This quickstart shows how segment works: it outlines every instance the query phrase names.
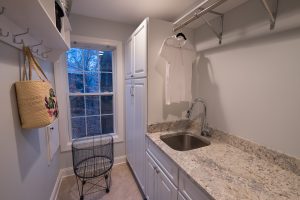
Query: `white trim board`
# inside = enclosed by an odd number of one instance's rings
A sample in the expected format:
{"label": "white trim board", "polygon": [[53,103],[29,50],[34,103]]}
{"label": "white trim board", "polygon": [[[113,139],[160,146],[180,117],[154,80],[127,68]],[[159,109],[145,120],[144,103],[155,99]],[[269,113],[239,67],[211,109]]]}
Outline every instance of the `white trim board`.
{"label": "white trim board", "polygon": [[[124,142],[125,135],[124,114],[123,101],[124,103],[124,89],[123,85],[124,75],[124,64],[123,45],[122,41],[106,39],[101,38],[78,35],[71,35],[71,43],[76,42],[78,46],[78,44],[90,47],[108,46],[113,49],[114,53],[114,58],[113,63],[115,67],[113,68],[115,75],[113,80],[115,105],[114,104],[115,122],[115,133],[117,134],[114,141],[115,143]],[[60,116],[59,120],[60,146],[61,152],[70,151],[71,149],[71,137],[70,118],[68,96],[68,87],[60,87],[63,86],[67,86],[68,84],[67,78],[66,63],[65,57],[66,56],[62,55],[57,62],[54,63],[54,68],[55,80],[56,86],[56,93],[58,100],[60,103]]]}
{"label": "white trim board", "polygon": [[[50,200],[57,200],[57,197],[61,183],[63,179],[63,178],[74,175],[73,168],[74,167],[67,167],[69,168],[64,168],[60,169],[60,170],[57,177],[53,190],[50,197]],[[117,165],[126,163],[126,155],[122,156],[116,157],[114,159],[114,163],[113,168]]]}

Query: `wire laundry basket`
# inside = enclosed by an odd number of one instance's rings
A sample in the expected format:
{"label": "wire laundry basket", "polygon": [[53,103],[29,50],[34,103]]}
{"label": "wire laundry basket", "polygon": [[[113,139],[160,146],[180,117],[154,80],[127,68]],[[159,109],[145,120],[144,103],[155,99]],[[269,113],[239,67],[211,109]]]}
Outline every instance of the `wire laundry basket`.
{"label": "wire laundry basket", "polygon": [[[113,149],[113,137],[109,135],[103,135],[98,137],[93,136],[92,139],[81,138],[73,140],[72,145],[73,171],[76,176],[78,188],[79,192],[80,200],[83,200],[85,195],[99,191],[99,189],[105,189],[107,193],[110,191],[111,175],[111,171],[113,164],[114,160]],[[93,179],[97,177],[101,177],[96,183],[91,181]],[[84,186],[88,183],[91,186],[85,190]],[[101,185],[101,181],[104,179],[105,181],[105,186]],[[99,188],[95,192],[95,188]]]}

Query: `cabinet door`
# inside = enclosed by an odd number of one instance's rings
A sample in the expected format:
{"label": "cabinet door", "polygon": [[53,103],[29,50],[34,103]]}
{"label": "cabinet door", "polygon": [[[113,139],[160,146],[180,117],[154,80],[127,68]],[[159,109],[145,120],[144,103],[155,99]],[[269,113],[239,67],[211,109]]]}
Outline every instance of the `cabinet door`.
{"label": "cabinet door", "polygon": [[146,168],[145,166],[146,171],[145,175],[146,175],[145,189],[145,193],[147,200],[155,200],[155,182],[156,172],[157,166],[154,161],[147,152],[146,154]]}
{"label": "cabinet door", "polygon": [[147,20],[144,20],[134,33],[133,36],[133,63],[134,67],[133,68],[133,76],[136,77],[146,77],[147,65]]}
{"label": "cabinet door", "polygon": [[125,123],[126,143],[126,149],[127,159],[132,169],[136,168],[135,167],[134,160],[134,153],[135,153],[133,148],[134,146],[134,139],[133,114],[133,107],[134,109],[133,102],[134,104],[133,97],[133,85],[132,80],[126,80],[125,83]]}
{"label": "cabinet door", "polygon": [[125,48],[125,78],[127,79],[133,77],[133,61],[132,63],[133,57],[133,42],[132,37],[130,37],[127,42]]}
{"label": "cabinet door", "polygon": [[155,192],[157,196],[156,197],[157,200],[177,200],[177,189],[164,173],[159,167],[156,170],[157,174],[156,183],[156,192]]}
{"label": "cabinet door", "polygon": [[190,179],[185,173],[180,170],[179,173],[179,190],[184,198],[187,200],[208,200],[213,199],[206,191],[199,186],[197,185],[193,182]]}
{"label": "cabinet door", "polygon": [[135,158],[137,178],[140,184],[142,190],[145,191],[145,142],[146,124],[146,120],[147,100],[146,96],[147,94],[146,79],[135,79],[134,81],[133,79],[134,89],[133,91],[134,95],[133,94],[134,101],[134,118],[133,116],[134,121],[135,143],[134,141],[135,153],[136,153]]}

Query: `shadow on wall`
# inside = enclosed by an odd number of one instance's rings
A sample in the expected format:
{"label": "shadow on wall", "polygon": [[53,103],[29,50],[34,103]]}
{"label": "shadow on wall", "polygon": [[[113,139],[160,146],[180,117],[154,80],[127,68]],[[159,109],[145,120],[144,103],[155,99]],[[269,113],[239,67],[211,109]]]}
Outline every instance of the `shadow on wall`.
{"label": "shadow on wall", "polygon": [[[163,94],[161,99],[163,107],[163,119],[166,120],[167,120],[169,116],[174,116],[178,119],[182,119],[182,113],[186,111],[187,110],[190,103],[191,102],[170,103],[172,104],[168,105],[164,102],[166,102],[165,95],[166,94],[165,87],[165,76],[166,78],[165,71],[165,67],[161,68],[162,67],[156,67],[157,72],[161,75],[163,82]],[[165,62],[162,57],[161,59],[160,57],[159,62],[161,62],[160,65],[155,65],[158,66],[165,66]]]}
{"label": "shadow on wall", "polygon": [[13,84],[10,89],[11,107],[15,132],[16,143],[18,156],[19,168],[22,180],[24,181],[26,177],[29,173],[34,164],[38,159],[41,153],[39,135],[39,129],[22,129],[20,125],[20,121],[18,113],[16,97],[15,92],[15,87]]}
{"label": "shadow on wall", "polygon": [[[200,97],[206,102],[207,109],[211,115],[207,115],[207,121],[210,127],[215,128],[215,124],[210,124],[212,118],[214,122],[222,121],[226,125],[226,121],[220,100],[219,93],[219,88],[215,80],[214,76],[214,72],[210,60],[206,57],[200,52],[197,57],[195,64],[193,65],[192,78],[192,98],[194,99]],[[203,108],[199,108],[199,104],[194,109],[196,112],[191,117],[195,118],[199,117],[199,110],[201,109],[203,113]]]}
{"label": "shadow on wall", "polygon": [[[187,110],[190,103],[191,102],[182,102],[178,103],[172,103],[169,105],[164,104],[163,109],[163,118],[166,119],[167,119],[168,115],[172,115],[178,117],[180,120],[182,117],[182,113],[186,111]],[[163,99],[164,101],[165,103],[165,98]]]}

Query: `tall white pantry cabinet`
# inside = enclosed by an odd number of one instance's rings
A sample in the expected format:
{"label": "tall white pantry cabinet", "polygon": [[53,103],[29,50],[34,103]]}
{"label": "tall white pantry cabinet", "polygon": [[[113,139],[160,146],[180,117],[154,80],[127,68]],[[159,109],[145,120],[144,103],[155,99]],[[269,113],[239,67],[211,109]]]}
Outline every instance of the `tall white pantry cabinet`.
{"label": "tall white pantry cabinet", "polygon": [[145,19],[138,27],[127,41],[125,49],[125,113],[126,135],[126,143],[127,159],[139,184],[141,189],[145,192],[145,136],[147,124],[147,27],[148,19]]}
{"label": "tall white pantry cabinet", "polygon": [[146,18],[137,28],[129,38],[125,46],[125,103],[126,147],[127,160],[138,182],[141,189],[146,193],[146,152],[145,135],[147,131],[148,117],[148,113],[150,110],[148,102],[152,101],[156,98],[162,99],[162,92],[156,95],[152,95],[156,91],[162,91],[163,87],[157,88],[157,78],[163,78],[157,71],[156,66],[157,68],[156,62],[159,58],[159,51],[164,39],[172,34],[172,23],[159,20]]}

